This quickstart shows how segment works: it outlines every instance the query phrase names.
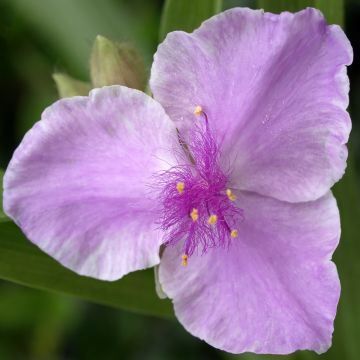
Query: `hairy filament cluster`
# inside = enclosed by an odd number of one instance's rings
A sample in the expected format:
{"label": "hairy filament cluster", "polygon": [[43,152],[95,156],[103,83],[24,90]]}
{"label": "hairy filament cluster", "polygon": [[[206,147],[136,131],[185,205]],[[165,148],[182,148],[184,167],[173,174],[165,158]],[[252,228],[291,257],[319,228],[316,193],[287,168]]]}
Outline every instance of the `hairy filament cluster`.
{"label": "hairy filament cluster", "polygon": [[183,240],[183,254],[182,261],[183,265],[187,265],[187,260],[199,247],[203,254],[210,248],[219,247],[228,247],[233,237],[237,237],[237,231],[236,226],[243,217],[243,211],[235,205],[236,195],[227,187],[228,177],[221,169],[219,163],[219,149],[210,129],[206,113],[201,113],[205,121],[195,127],[191,141],[186,147],[192,160],[179,165],[160,175],[162,211],[160,225],[166,234],[165,245],[173,245]]}

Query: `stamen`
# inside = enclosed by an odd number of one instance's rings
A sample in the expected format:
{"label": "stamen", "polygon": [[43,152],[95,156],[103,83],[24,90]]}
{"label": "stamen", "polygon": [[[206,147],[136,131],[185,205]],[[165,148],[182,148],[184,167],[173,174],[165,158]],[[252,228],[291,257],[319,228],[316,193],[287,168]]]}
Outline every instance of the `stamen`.
{"label": "stamen", "polygon": [[188,264],[188,255],[185,254],[181,256],[182,261],[181,264],[183,266],[187,266]]}
{"label": "stamen", "polygon": [[198,209],[194,208],[193,208],[192,212],[190,214],[191,217],[194,222],[198,220]]}
{"label": "stamen", "polygon": [[230,201],[235,201],[237,198],[235,194],[229,189],[226,190],[226,195],[227,195]]}
{"label": "stamen", "polygon": [[181,242],[183,250],[178,256],[179,266],[181,261],[184,267],[193,254],[204,254],[211,248],[227,248],[238,235],[238,229],[243,218],[243,210],[238,207],[236,192],[229,181],[231,169],[223,170],[220,162],[221,150],[212,131],[212,126],[207,113],[208,109],[205,102],[200,106],[195,103],[190,110],[197,119],[194,119],[193,129],[190,133],[185,146],[179,134],[179,140],[191,161],[184,161],[159,175],[159,191],[162,205],[162,209],[158,222],[165,234],[163,244],[168,247]]}
{"label": "stamen", "polygon": [[196,116],[200,116],[203,112],[202,107],[199,105],[195,107],[194,113]]}
{"label": "stamen", "polygon": [[181,194],[183,193],[185,188],[185,184],[183,182],[179,182],[176,184],[176,188],[180,195]]}
{"label": "stamen", "polygon": [[208,218],[208,224],[212,225],[216,224],[218,218],[217,215],[213,214]]}

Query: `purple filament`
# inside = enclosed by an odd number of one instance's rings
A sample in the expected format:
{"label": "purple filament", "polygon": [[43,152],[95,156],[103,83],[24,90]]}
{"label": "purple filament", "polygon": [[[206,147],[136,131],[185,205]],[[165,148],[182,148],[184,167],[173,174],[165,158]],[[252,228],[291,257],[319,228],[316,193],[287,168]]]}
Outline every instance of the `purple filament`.
{"label": "purple filament", "polygon": [[[222,170],[219,164],[219,149],[210,129],[208,119],[205,113],[202,113],[206,121],[195,127],[190,143],[185,146],[191,155],[192,161],[185,161],[183,165],[179,165],[160,175],[162,211],[160,222],[160,226],[166,233],[164,245],[173,245],[183,240],[183,253],[190,257],[199,247],[204,254],[209,248],[229,246],[232,240],[231,231],[234,227],[243,217],[243,211],[230,200],[226,193],[228,177]],[[193,209],[198,209],[198,217],[195,222],[190,215]],[[208,220],[211,215],[217,215],[217,222],[209,225]],[[184,183],[184,191],[178,191],[177,183]]]}

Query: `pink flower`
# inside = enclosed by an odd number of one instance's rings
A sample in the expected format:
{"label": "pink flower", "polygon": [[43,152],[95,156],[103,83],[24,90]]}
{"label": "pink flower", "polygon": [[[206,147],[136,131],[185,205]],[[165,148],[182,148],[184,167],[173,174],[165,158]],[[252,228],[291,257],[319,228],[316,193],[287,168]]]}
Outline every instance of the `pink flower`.
{"label": "pink flower", "polygon": [[[346,108],[348,104],[348,80],[345,66],[352,62],[352,48],[339,26],[328,26],[319,12],[310,8],[295,14],[285,13],[277,15],[246,9],[232,9],[210,19],[193,33],[175,32],[169,34],[156,53],[150,83],[155,100],[138,91],[118,86],[93,90],[88,97],[77,97],[58,101],[44,112],[41,120],[28,132],[11,160],[4,179],[4,209],[34,243],[69,268],[81,274],[107,280],[117,279],[130,272],[160,264],[159,279],[165,293],[173,300],[176,316],[188,331],[216,347],[234,353],[246,352],[286,354],[299,349],[312,349],[321,354],[330,347],[340,287],[336,268],[331,258],[340,238],[339,212],[330,188],[345,172],[347,153],[346,145],[351,126]],[[165,248],[160,259],[159,250],[162,243]]]}

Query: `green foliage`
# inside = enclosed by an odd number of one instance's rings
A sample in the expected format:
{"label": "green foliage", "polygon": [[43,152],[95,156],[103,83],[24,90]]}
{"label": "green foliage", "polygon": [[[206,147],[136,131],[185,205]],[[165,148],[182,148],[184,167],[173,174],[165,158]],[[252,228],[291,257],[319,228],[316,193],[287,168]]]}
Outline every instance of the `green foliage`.
{"label": "green foliage", "polygon": [[156,295],[152,270],[135,272],[116,282],[101,281],[86,277],[80,276],[65,268],[29,242],[23,235],[16,225],[9,221],[0,223],[0,278],[39,289],[50,290],[72,295],[98,303],[143,313],[165,317],[172,317],[172,310],[169,301],[160,301]]}
{"label": "green foliage", "polygon": [[58,359],[56,353],[58,352],[66,332],[73,329],[81,318],[83,313],[79,307],[79,303],[70,298],[50,293],[18,286],[14,284],[6,282],[0,282],[0,359],[25,359],[24,354],[32,353],[27,359]]}
{"label": "green foliage", "polygon": [[3,170],[0,169],[0,223],[4,221],[7,221],[8,219],[4,213],[3,210],[2,202],[3,204],[2,193],[2,189],[3,177],[4,173]]}
{"label": "green foliage", "polygon": [[350,155],[349,164],[345,176],[334,188],[334,192],[338,202],[341,217],[342,231],[341,241],[335,254],[335,258],[341,281],[342,291],[338,310],[338,314],[335,324],[335,334],[333,347],[323,359],[360,359],[360,345],[358,340],[360,331],[360,291],[357,285],[360,277],[360,264],[359,260],[360,248],[360,244],[358,236],[357,225],[360,218],[360,197],[358,185],[358,181],[353,164],[353,157]]}
{"label": "green foliage", "polygon": [[257,3],[258,4],[258,8],[262,8],[266,11],[277,13],[284,11],[292,11],[290,12],[298,11],[306,7],[313,6],[313,4],[314,0],[294,0],[290,1],[286,0],[279,0],[275,1],[267,0],[258,0]]}
{"label": "green foliage", "polygon": [[282,0],[258,0],[258,7],[271,12],[278,13],[282,11],[289,11],[293,12],[298,11],[307,7],[313,7],[317,8],[323,12],[326,17],[328,22],[331,24],[335,23],[336,24],[343,25],[344,11],[344,0]]}
{"label": "green foliage", "polygon": [[160,29],[160,41],[163,40],[168,32],[176,30],[182,30],[190,32],[197,28],[203,21],[221,11],[222,5],[222,0],[166,0],[165,3],[162,15]]}
{"label": "green foliage", "polygon": [[156,6],[150,1],[132,0],[133,6],[128,6],[128,0],[102,0],[98,1],[78,0],[48,0],[44,1],[34,0],[2,0],[5,4],[16,12],[18,17],[28,24],[31,28],[48,47],[47,51],[51,54],[54,60],[52,66],[61,64],[66,67],[67,72],[77,77],[86,79],[88,72],[88,58],[92,42],[99,33],[115,40],[125,40],[132,43],[146,55],[146,59],[150,62],[152,53],[155,49],[156,43],[156,28],[154,24],[157,20]]}

